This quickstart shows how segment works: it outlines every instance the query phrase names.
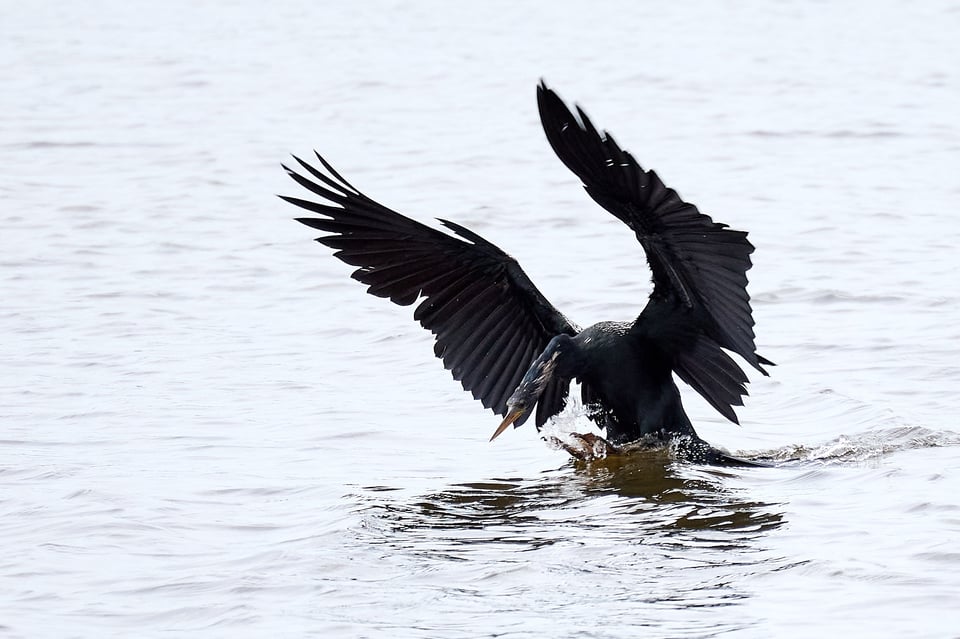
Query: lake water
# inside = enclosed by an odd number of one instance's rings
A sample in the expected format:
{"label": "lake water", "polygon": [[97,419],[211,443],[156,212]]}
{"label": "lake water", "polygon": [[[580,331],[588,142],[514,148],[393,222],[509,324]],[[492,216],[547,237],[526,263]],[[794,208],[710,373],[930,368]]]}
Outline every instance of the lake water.
{"label": "lake water", "polygon": [[[7,637],[875,637],[960,637],[960,285],[960,44],[960,6],[954,1],[857,3],[453,3],[179,2],[151,4],[95,1],[5,3],[0,31],[0,216],[3,237],[0,381],[0,635]],[[548,147],[538,126],[534,87],[541,76],[704,212],[749,233],[758,248],[750,274],[760,352],[778,363],[770,378],[755,380],[737,428],[685,389],[686,406],[701,435],[716,445],[781,462],[777,468],[721,470],[674,462],[663,452],[582,465],[547,447],[530,424],[487,443],[499,420],[450,380],[409,311],[368,296],[274,193],[300,194],[278,165],[316,147],[367,194],[419,220],[445,216],[474,229],[515,256],[554,304],[579,324],[632,318],[645,304],[650,274],[630,230],[593,204]],[[586,418],[574,406],[551,429],[584,429]]]}

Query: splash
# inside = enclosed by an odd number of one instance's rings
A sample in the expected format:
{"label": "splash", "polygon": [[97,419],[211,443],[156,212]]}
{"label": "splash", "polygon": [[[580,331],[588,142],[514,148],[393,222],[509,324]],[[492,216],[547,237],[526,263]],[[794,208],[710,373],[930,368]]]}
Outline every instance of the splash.
{"label": "splash", "polygon": [[603,438],[603,433],[590,419],[599,409],[592,406],[585,406],[577,398],[575,393],[571,392],[567,407],[560,413],[546,423],[541,429],[541,437],[548,447],[555,450],[564,450],[574,457],[584,461],[592,461],[604,459],[616,451],[622,454],[626,450],[622,447],[614,448]]}
{"label": "splash", "polygon": [[[852,434],[842,434],[833,439],[817,445],[793,444],[770,450],[738,451],[736,457],[762,464],[810,463],[833,464],[869,462],[906,450],[960,446],[960,433],[948,430],[935,430],[920,426],[898,425],[894,417],[888,415],[883,428],[876,427]],[[545,424],[541,431],[542,438],[550,448],[557,450],[584,450],[587,445],[590,460],[600,460],[609,456],[609,451],[593,438],[602,438],[603,432],[589,419],[597,412],[594,407],[582,404],[575,393],[571,393],[567,408]],[[666,448],[672,456],[676,456],[676,449],[656,438],[632,443],[620,448],[621,453],[648,451],[652,448]],[[871,420],[877,420],[877,415],[871,414]],[[587,435],[586,444],[582,435]]]}

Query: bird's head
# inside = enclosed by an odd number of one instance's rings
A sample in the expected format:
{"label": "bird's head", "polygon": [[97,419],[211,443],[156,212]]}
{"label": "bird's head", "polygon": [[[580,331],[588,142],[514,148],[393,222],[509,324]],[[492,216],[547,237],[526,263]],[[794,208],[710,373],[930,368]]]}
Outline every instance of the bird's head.
{"label": "bird's head", "polygon": [[523,423],[529,411],[537,401],[537,397],[529,397],[525,395],[517,397],[523,387],[521,385],[508,401],[507,406],[507,414],[490,439],[491,442],[503,432],[511,425],[516,423],[516,427]]}
{"label": "bird's head", "polygon": [[558,365],[568,368],[571,339],[566,335],[561,335],[552,339],[545,350],[535,359],[527,371],[518,387],[507,401],[507,411],[503,420],[494,433],[490,440],[491,442],[511,425],[518,426],[525,422],[546,387],[556,373]]}

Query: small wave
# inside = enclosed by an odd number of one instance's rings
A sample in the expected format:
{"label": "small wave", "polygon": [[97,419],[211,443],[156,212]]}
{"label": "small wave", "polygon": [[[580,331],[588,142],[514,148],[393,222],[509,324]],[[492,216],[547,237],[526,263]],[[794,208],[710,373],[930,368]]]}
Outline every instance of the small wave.
{"label": "small wave", "polygon": [[860,130],[839,129],[830,131],[800,130],[786,130],[782,131],[768,130],[753,130],[746,133],[751,137],[772,138],[809,138],[832,139],[862,139],[895,138],[904,137],[903,133],[897,131],[887,130],[864,131]]}
{"label": "small wave", "polygon": [[754,299],[759,303],[769,303],[789,301],[808,301],[823,304],[857,302],[886,304],[903,301],[908,298],[901,295],[858,294],[832,289],[812,289],[801,287],[789,287],[778,290],[769,291],[755,295]]}
{"label": "small wave", "polygon": [[771,451],[756,451],[743,453],[744,457],[754,461],[778,464],[801,462],[810,462],[836,464],[869,461],[907,450],[955,446],[960,445],[960,434],[950,431],[936,431],[918,426],[908,427],[904,426],[860,433],[852,435],[841,435],[834,439],[816,446],[796,445],[785,446]]}
{"label": "small wave", "polygon": [[110,142],[86,140],[67,140],[41,139],[16,142],[0,145],[0,148],[5,148],[11,150],[56,150],[104,148],[167,148],[170,144],[145,141],[131,142]]}

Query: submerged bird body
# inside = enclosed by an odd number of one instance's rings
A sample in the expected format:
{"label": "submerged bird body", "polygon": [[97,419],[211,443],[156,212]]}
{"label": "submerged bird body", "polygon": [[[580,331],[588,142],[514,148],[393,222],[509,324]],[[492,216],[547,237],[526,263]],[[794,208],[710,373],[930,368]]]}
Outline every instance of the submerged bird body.
{"label": "submerged bird body", "polygon": [[683,408],[674,374],[692,387],[726,418],[738,422],[732,407],[742,405],[747,376],[726,351],[734,352],[764,375],[763,364],[773,364],[756,353],[746,274],[753,249],[745,234],[715,222],[664,185],[653,171],[646,171],[605,132],[600,134],[580,108],[575,116],[554,92],[541,83],[537,90],[540,115],[548,141],[563,163],[581,179],[589,196],[633,230],[651,266],[654,287],[645,309],[633,322],[602,322],[581,330],[558,311],[531,282],[514,258],[473,232],[448,220],[439,220],[452,234],[428,227],[379,204],[358,191],[318,155],[323,171],[297,158],[310,177],[286,168],[291,178],[321,198],[320,202],[282,196],[286,200],[323,217],[299,218],[302,223],[328,233],[317,240],[334,249],[338,259],[358,267],[352,277],[368,285],[368,292],[405,306],[419,302],[413,317],[436,336],[435,354],[472,395],[504,418],[494,436],[535,414],[538,428],[564,408],[571,381],[579,380],[583,402],[592,408],[591,417],[615,446],[647,438],[684,442],[679,451],[690,459],[715,463],[736,463],[698,438]]}

